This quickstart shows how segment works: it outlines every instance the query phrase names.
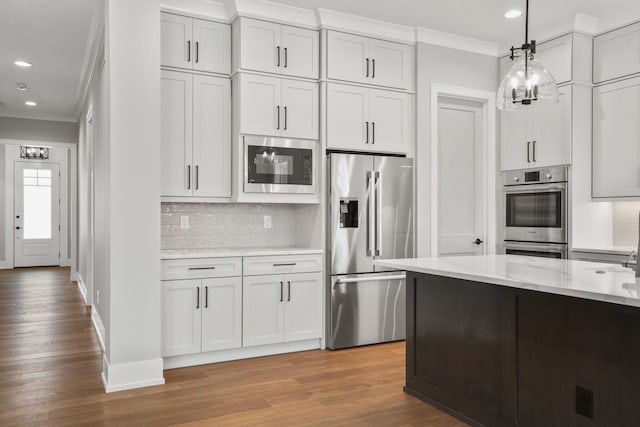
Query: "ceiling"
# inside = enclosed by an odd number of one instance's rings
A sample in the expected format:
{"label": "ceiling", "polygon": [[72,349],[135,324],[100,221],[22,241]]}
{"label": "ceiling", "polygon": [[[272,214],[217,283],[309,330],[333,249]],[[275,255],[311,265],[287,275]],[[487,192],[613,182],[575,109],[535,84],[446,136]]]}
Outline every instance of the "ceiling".
{"label": "ceiling", "polygon": [[[426,28],[496,43],[501,46],[522,43],[524,38],[524,14],[519,18],[508,20],[502,17],[507,10],[517,8],[524,10],[526,0],[285,0],[270,0],[274,2],[309,9],[322,8],[410,26]],[[597,31],[601,31],[640,19],[640,0],[530,0],[530,19],[531,37],[540,39],[552,35],[554,30],[564,31],[572,29],[577,12],[599,18]]]}
{"label": "ceiling", "polygon": [[[77,121],[76,110],[79,97],[79,88],[93,19],[101,0],[1,0],[0,23],[0,116],[19,117],[67,121]],[[33,64],[32,68],[19,68],[12,63],[18,59],[23,59]],[[16,82],[26,82],[31,88],[27,91],[16,90]],[[39,105],[30,108],[24,104],[27,100],[35,101]]]}

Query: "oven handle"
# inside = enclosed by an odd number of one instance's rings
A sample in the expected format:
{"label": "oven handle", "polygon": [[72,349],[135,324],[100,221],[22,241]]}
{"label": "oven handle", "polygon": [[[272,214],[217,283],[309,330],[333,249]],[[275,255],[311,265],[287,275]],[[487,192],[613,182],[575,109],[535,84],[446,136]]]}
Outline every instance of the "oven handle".
{"label": "oven handle", "polygon": [[566,244],[556,244],[534,243],[532,244],[528,243],[512,242],[504,241],[504,249],[530,250],[540,252],[566,252],[568,248]]}
{"label": "oven handle", "polygon": [[554,183],[550,184],[533,184],[529,185],[507,186],[504,187],[504,193],[521,193],[544,192],[551,192],[555,191],[560,190],[566,191],[567,187],[567,183]]}

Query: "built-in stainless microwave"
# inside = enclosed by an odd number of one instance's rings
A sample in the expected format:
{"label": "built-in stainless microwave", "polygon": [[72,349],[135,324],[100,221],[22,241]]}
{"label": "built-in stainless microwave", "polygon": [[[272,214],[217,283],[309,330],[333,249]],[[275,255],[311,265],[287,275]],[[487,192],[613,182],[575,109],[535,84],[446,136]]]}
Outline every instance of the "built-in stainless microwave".
{"label": "built-in stainless microwave", "polygon": [[279,193],[312,194],[316,192],[316,141],[254,136],[244,136],[244,191],[250,193]]}
{"label": "built-in stainless microwave", "polygon": [[567,225],[567,167],[555,167],[544,169],[506,172],[504,176],[504,226],[504,240],[509,241],[554,243],[565,244],[568,238]]}

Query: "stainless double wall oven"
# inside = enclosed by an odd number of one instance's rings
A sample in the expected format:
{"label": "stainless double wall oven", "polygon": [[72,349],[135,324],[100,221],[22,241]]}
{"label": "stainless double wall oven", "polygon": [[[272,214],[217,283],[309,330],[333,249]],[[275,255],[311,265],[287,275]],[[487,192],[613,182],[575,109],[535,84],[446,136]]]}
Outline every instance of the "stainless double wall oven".
{"label": "stainless double wall oven", "polygon": [[567,187],[568,167],[553,167],[540,169],[505,172],[504,177],[504,244],[505,253],[512,254],[566,258],[567,254],[568,229],[567,224]]}

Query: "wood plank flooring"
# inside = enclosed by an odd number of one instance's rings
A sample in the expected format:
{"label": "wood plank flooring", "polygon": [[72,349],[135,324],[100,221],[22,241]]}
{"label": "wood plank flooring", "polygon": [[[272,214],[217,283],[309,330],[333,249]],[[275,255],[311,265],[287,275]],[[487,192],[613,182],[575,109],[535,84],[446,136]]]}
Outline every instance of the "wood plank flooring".
{"label": "wood plank flooring", "polygon": [[177,425],[202,426],[432,426],[449,427],[466,425],[402,391],[404,380],[404,342],[338,351],[314,351],[165,371],[166,385],[108,394],[104,393],[100,377],[102,352],[90,319],[90,311],[84,305],[76,284],[68,281],[69,270],[64,268],[38,268],[32,269],[0,270],[0,425],[129,426],[154,426]]}

